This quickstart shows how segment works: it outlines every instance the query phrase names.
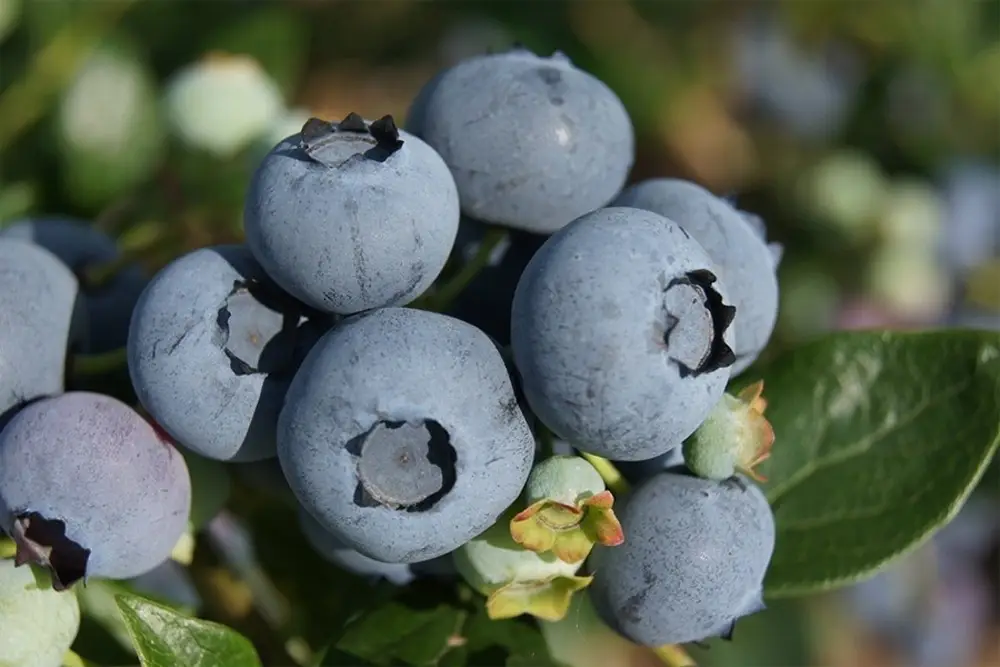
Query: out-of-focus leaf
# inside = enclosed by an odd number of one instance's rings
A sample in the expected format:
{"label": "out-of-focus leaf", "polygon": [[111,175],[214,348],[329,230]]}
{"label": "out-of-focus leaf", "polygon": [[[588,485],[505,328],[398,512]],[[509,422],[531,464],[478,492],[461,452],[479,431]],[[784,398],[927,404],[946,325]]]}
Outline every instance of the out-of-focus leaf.
{"label": "out-of-focus leaf", "polygon": [[166,607],[133,595],[118,595],[116,600],[143,667],[259,667],[261,663],[253,645],[245,637],[222,625],[212,622],[188,618]]}
{"label": "out-of-focus leaf", "polygon": [[731,641],[709,640],[706,648],[689,647],[691,655],[700,667],[745,667],[749,665],[766,665],[770,667],[798,667],[816,664],[816,656],[812,655],[809,642],[808,611],[799,600],[782,600],[773,602],[766,610],[738,620]]}
{"label": "out-of-focus leaf", "polygon": [[6,224],[26,215],[34,206],[37,194],[37,190],[33,184],[25,182],[17,182],[0,186],[0,229]]}
{"label": "out-of-focus leaf", "polygon": [[390,603],[361,616],[349,624],[335,645],[337,649],[379,665],[389,665],[395,660],[411,666],[437,665],[447,653],[464,642],[461,632],[466,619],[466,612],[444,605],[428,610],[417,610],[395,603]]}
{"label": "out-of-focus leaf", "polygon": [[866,577],[924,541],[956,514],[983,474],[1000,441],[1000,332],[957,331],[919,333],[857,332],[832,334],[797,348],[763,369],[767,414],[777,436],[771,458],[761,470],[770,479],[765,488],[776,516],[777,545],[764,586],[768,597],[800,595],[840,586]]}
{"label": "out-of-focus leaf", "polygon": [[22,7],[23,0],[0,0],[0,43],[16,28],[21,17]]}
{"label": "out-of-focus leaf", "polygon": [[190,475],[192,490],[192,500],[190,522],[194,530],[199,530],[223,508],[228,500],[231,488],[231,481],[228,468],[220,462],[203,457],[183,449],[182,452]]}
{"label": "out-of-focus leaf", "polygon": [[245,54],[254,57],[287,96],[296,89],[303,73],[309,48],[309,26],[295,13],[287,7],[273,6],[240,15],[226,25],[209,39],[205,50],[218,50],[235,54]]}

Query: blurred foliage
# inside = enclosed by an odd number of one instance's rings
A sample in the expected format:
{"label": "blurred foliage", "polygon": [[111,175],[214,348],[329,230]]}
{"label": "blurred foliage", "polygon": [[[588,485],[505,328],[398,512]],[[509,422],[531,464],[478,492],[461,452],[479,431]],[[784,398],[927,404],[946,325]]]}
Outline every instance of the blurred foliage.
{"label": "blurred foliage", "polygon": [[[336,119],[353,110],[372,118],[388,113],[403,119],[412,96],[435,71],[463,57],[519,42],[544,54],[560,49],[619,93],[635,122],[639,153],[633,179],[674,175],[699,181],[719,193],[737,193],[739,206],[765,218],[771,238],[784,244],[781,321],[765,362],[789,344],[841,325],[910,326],[948,321],[968,306],[961,301],[968,282],[977,308],[996,309],[995,271],[942,260],[941,248],[957,237],[984,248],[981,264],[998,254],[1000,195],[970,213],[949,200],[948,175],[971,164],[985,174],[985,199],[1000,176],[1000,1],[914,0],[910,2],[626,0],[456,0],[444,2],[405,0],[0,0],[0,223],[55,213],[88,219],[120,239],[127,252],[152,271],[187,249],[241,239],[243,194],[262,149],[300,124],[304,113]],[[307,663],[302,646],[326,647],[333,629],[353,619],[359,600],[375,604],[385,593],[328,566],[309,550],[287,507],[233,482],[232,510],[248,523],[269,583],[237,581],[220,566],[225,553],[216,542],[199,540],[194,556],[194,584],[206,601],[201,615],[230,625],[253,639],[264,664]],[[283,97],[284,113],[246,120],[247,134],[233,134],[234,153],[219,155],[178,130],[166,101],[180,71],[203,66],[220,54],[248,57]],[[746,623],[732,646],[699,654],[706,664],[805,664],[814,659],[807,646],[809,620],[795,602],[786,602]],[[124,661],[115,633],[89,617],[76,646],[82,656],[112,663]],[[428,624],[438,622],[432,609],[441,596],[417,587],[398,602],[428,609]],[[510,634],[527,647],[538,640],[515,623]],[[131,399],[127,381],[98,388]],[[273,603],[261,604],[259,592],[279,590]],[[225,118],[209,135],[234,131]],[[334,646],[321,664],[340,664]],[[987,219],[984,227],[965,223],[969,216]],[[473,610],[468,600],[454,599],[458,609]]]}

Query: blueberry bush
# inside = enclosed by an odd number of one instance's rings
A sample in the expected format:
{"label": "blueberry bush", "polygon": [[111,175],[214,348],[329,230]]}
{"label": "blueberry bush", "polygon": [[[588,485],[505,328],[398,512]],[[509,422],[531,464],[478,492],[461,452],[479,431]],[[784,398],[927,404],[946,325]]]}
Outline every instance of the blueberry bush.
{"label": "blueberry bush", "polygon": [[[996,271],[1000,209],[989,161],[954,157],[999,149],[989,129],[997,101],[969,80],[934,78],[955,58],[996,81],[996,44],[976,26],[996,17],[985,3],[941,4],[941,25],[918,25],[886,4],[870,11],[870,31],[833,3],[796,3],[776,15],[681,3],[183,2],[0,2],[0,521],[0,667],[535,666],[805,664],[811,601],[876,578],[924,547],[997,478],[991,462],[1000,443],[1000,273]],[[737,90],[715,83],[718,54],[705,45],[726,38]]]}

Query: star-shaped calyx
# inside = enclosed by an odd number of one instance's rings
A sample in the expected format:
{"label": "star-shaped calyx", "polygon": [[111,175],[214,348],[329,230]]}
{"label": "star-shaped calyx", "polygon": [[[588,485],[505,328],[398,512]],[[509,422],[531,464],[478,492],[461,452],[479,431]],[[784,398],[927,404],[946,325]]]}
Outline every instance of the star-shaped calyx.
{"label": "star-shaped calyx", "polygon": [[551,553],[560,560],[570,563],[581,561],[587,557],[595,544],[615,547],[625,541],[622,528],[613,510],[614,496],[606,488],[599,474],[587,461],[575,456],[556,456],[537,464],[529,477],[525,490],[526,508],[515,515],[510,522],[511,537],[525,549],[540,553]]}

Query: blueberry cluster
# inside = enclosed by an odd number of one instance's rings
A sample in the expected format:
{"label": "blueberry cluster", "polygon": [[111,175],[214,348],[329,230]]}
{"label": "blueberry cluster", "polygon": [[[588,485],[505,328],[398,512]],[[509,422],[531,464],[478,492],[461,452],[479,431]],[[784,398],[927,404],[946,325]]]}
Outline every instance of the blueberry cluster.
{"label": "blueberry cluster", "polygon": [[[625,188],[636,143],[628,114],[612,90],[559,54],[543,58],[520,48],[465,60],[433,78],[415,99],[404,130],[389,115],[371,121],[353,113],[333,123],[313,118],[267,153],[253,176],[244,204],[245,244],[204,247],[173,260],[147,282],[126,265],[95,287],[79,265],[118,257],[98,233],[66,220],[25,221],[0,235],[0,526],[16,542],[17,562],[47,566],[58,589],[93,577],[134,578],[166,560],[188,526],[192,477],[179,450],[222,462],[277,469],[309,543],[338,566],[403,585],[420,576],[458,574],[485,596],[490,617],[561,618],[573,593],[587,587],[602,618],[631,640],[653,646],[729,635],[736,619],[761,608],[762,581],[774,544],[774,519],[753,472],[773,443],[759,383],[732,397],[726,384],[762,352],[776,323],[778,246],[767,242],[762,222],[692,182],[657,178]],[[65,390],[64,370],[75,355],[123,346],[139,407],[93,393]],[[637,466],[631,493],[617,484],[610,461]]]}

